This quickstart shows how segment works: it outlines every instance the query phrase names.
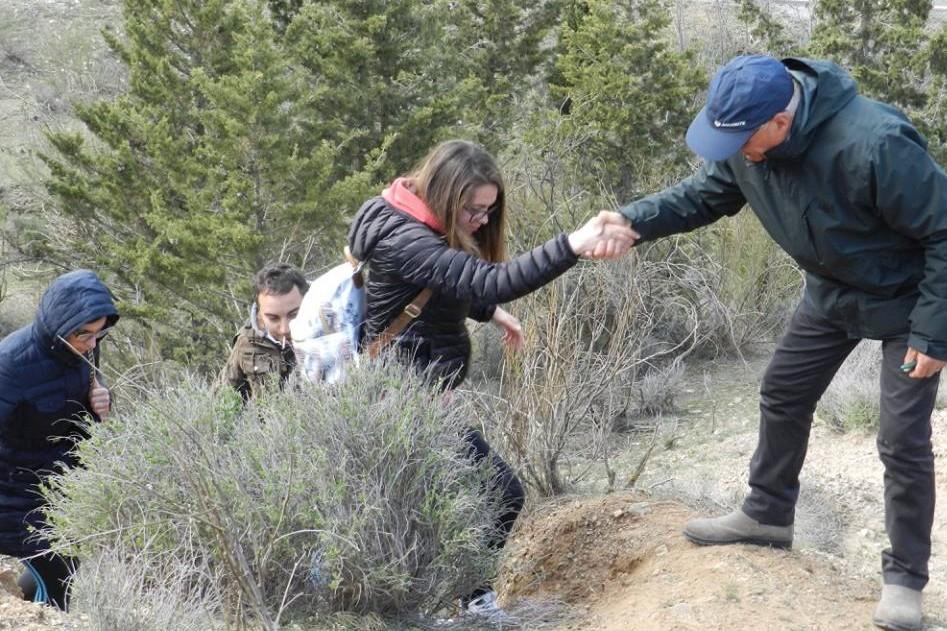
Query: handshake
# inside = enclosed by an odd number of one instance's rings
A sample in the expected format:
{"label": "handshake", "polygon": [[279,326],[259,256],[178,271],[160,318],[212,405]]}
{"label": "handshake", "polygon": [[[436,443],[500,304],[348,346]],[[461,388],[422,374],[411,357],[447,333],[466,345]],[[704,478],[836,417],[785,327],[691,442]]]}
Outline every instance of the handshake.
{"label": "handshake", "polygon": [[635,243],[641,236],[631,228],[631,222],[620,213],[611,211],[601,211],[579,229],[569,234],[568,239],[571,248],[579,256],[592,259],[611,259],[624,255]]}

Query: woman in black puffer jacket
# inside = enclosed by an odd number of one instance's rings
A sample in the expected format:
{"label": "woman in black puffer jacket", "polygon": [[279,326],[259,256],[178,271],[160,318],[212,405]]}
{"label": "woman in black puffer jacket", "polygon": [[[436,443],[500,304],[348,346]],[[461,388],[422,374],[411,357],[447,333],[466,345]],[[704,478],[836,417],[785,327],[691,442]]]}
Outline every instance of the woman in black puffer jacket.
{"label": "woman in black puffer jacket", "polygon": [[[622,254],[637,238],[620,215],[604,211],[574,233],[560,235],[511,260],[505,261],[505,206],[503,180],[493,158],[479,145],[454,139],[435,147],[412,176],[395,180],[380,196],[367,201],[358,212],[349,233],[349,246],[354,258],[369,263],[365,344],[369,345],[407,308],[423,289],[431,289],[431,297],[420,312],[393,342],[399,354],[449,390],[459,385],[466,376],[471,348],[465,320],[491,321],[504,330],[504,341],[515,348],[523,343],[519,321],[497,305],[523,296],[553,280],[575,264],[580,254],[604,258]],[[476,459],[490,457],[496,467],[507,508],[500,521],[495,547],[502,547],[524,502],[523,488],[512,470],[489,446],[480,432],[472,428],[464,438]],[[468,612],[491,616],[499,613],[492,588],[485,586],[464,600]]]}

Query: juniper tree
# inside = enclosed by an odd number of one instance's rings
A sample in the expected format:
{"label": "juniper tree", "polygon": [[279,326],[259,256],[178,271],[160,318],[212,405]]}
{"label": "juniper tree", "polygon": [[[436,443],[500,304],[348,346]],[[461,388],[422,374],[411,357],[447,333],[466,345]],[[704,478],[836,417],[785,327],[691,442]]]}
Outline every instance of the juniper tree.
{"label": "juniper tree", "polygon": [[557,83],[551,86],[552,97],[560,104],[568,102],[568,119],[574,133],[586,139],[578,157],[588,174],[624,201],[643,192],[642,185],[656,173],[679,170],[686,157],[682,136],[694,112],[705,78],[689,52],[677,52],[672,45],[669,31],[670,15],[662,0],[625,0],[621,2],[590,0],[570,12],[576,26],[564,28],[561,34],[561,50],[556,62]]}
{"label": "juniper tree", "polygon": [[905,110],[931,142],[931,152],[943,163],[947,155],[947,124],[943,115],[945,107],[945,82],[947,78],[947,26],[928,27],[932,3],[928,0],[821,0],[814,7],[815,26],[808,51],[810,55],[832,59],[850,71],[864,94],[895,105]]}
{"label": "juniper tree", "polygon": [[509,140],[508,134],[519,113],[517,103],[530,87],[545,80],[548,74],[553,48],[548,42],[551,33],[563,15],[564,0],[439,0],[444,22],[441,37],[442,45],[458,52],[449,60],[457,65],[455,73],[463,78],[476,96],[462,113],[466,124],[481,141],[495,151],[501,151]]}
{"label": "juniper tree", "polygon": [[123,0],[124,36],[105,33],[109,43],[129,69],[129,91],[118,99],[77,106],[77,115],[92,134],[54,133],[49,137],[58,154],[45,157],[52,173],[48,184],[67,222],[49,238],[52,257],[96,267],[114,278],[124,314],[141,317],[161,339],[164,354],[190,361],[199,360],[222,345],[232,331],[251,273],[269,258],[301,258],[292,248],[315,230],[339,233],[340,214],[335,206],[316,203],[331,198],[339,179],[329,178],[334,153],[306,138],[303,120],[313,115],[301,108],[298,77],[277,46],[272,23],[255,0],[180,0],[173,2]]}

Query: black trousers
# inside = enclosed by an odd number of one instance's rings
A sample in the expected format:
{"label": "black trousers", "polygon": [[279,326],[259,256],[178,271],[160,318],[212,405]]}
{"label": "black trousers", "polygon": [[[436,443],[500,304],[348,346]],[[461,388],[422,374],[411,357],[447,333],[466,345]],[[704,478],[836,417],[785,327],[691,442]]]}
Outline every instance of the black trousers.
{"label": "black trousers", "polygon": [[512,469],[489,445],[480,431],[473,429],[469,429],[464,438],[468,456],[472,457],[474,461],[479,463],[485,458],[491,458],[495,474],[492,480],[494,491],[498,491],[502,498],[502,509],[498,518],[494,532],[489,542],[490,547],[494,549],[500,549],[504,546],[513,526],[525,503],[525,493],[520,481]]}
{"label": "black trousers", "polygon": [[[805,458],[815,406],[842,363],[859,341],[848,337],[844,330],[801,305],[796,311],[765,373],[761,388],[759,442],[750,465],[750,493],[743,505],[743,512],[764,524],[787,525],[792,523],[799,490],[799,475]],[[920,590],[927,584],[935,497],[934,462],[931,440],[931,418],[939,383],[939,375],[925,379],[912,379],[900,370],[907,347],[907,337],[884,339],[881,378],[881,409],[877,448],[885,469],[885,524],[891,546],[882,553],[882,569],[885,582]]]}

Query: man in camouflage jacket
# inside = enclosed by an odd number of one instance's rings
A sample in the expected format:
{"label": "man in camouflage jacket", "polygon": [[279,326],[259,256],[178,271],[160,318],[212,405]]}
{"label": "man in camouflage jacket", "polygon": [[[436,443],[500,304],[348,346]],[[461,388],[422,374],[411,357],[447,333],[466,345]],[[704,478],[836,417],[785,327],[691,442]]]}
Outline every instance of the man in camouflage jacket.
{"label": "man in camouflage jacket", "polygon": [[234,338],[230,355],[218,379],[219,384],[227,384],[241,394],[244,400],[258,395],[266,388],[276,384],[281,386],[295,369],[296,359],[293,349],[289,324],[298,314],[304,295],[308,289],[308,283],[300,271],[290,265],[280,264],[263,268],[254,277],[254,298],[249,320]]}

